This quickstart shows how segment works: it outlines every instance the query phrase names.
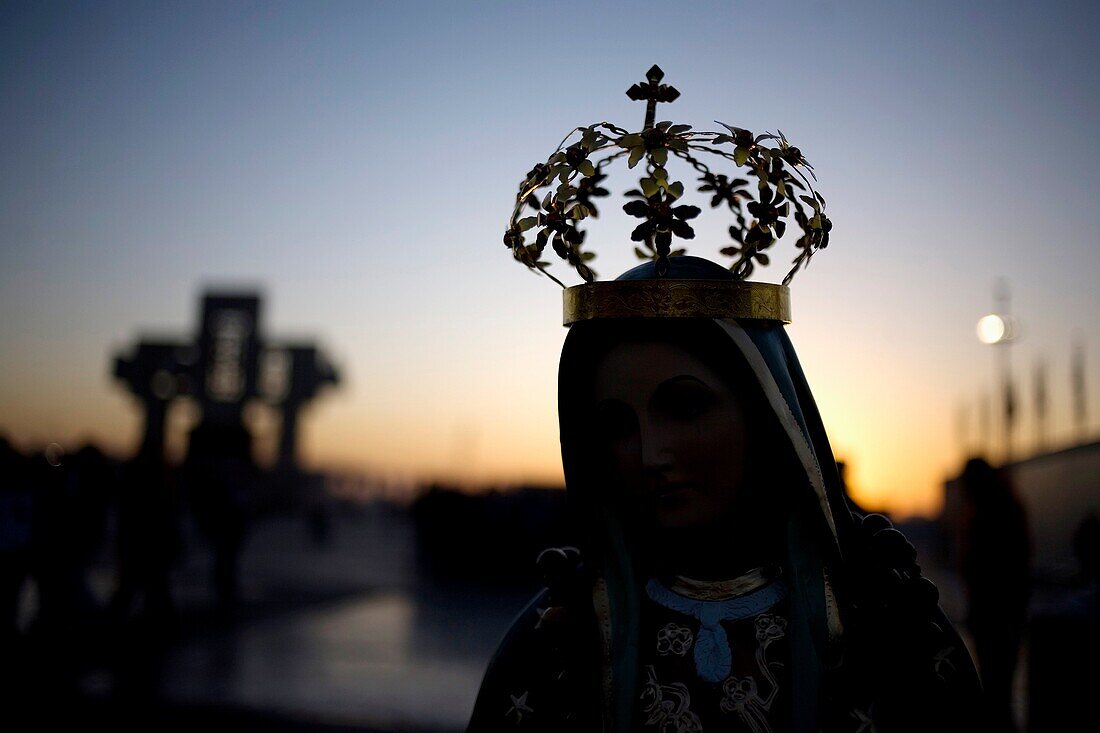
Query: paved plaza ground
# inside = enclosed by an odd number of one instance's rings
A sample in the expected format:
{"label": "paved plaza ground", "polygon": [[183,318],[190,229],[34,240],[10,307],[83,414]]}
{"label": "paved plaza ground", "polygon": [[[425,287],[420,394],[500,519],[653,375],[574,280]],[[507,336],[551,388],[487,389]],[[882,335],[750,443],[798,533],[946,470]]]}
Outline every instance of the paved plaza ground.
{"label": "paved plaza ground", "polygon": [[[253,526],[242,557],[242,603],[232,618],[217,614],[207,580],[208,557],[193,551],[176,576],[181,623],[173,642],[137,664],[114,662],[82,668],[76,681],[81,717],[88,720],[119,721],[118,730],[151,723],[158,729],[193,729],[208,724],[231,724],[238,730],[400,731],[426,733],[464,730],[482,673],[501,635],[529,597],[530,589],[495,590],[442,584],[424,576],[416,567],[414,532],[407,515],[382,508],[352,510],[334,516],[327,541],[318,545],[304,519],[273,518]],[[955,575],[926,560],[922,565],[941,590],[942,605],[954,620],[961,619],[965,600]],[[1017,716],[1025,721],[1026,655],[1021,663]]]}

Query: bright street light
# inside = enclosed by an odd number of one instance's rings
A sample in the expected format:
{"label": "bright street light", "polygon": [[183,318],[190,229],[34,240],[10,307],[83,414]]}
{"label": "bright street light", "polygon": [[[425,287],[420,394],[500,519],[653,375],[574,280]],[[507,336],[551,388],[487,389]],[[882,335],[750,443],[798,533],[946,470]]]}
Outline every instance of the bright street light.
{"label": "bright street light", "polygon": [[1002,342],[1006,337],[1008,333],[1008,328],[1006,320],[1002,316],[995,314],[991,314],[983,317],[977,322],[977,334],[979,339],[982,343],[991,345]]}

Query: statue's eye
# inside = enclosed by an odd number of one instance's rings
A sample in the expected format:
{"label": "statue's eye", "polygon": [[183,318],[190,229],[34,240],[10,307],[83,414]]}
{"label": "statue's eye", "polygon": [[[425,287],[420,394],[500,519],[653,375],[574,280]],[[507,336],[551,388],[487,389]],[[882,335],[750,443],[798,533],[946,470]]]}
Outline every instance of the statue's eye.
{"label": "statue's eye", "polygon": [[660,387],[654,397],[654,405],[657,409],[673,418],[685,420],[697,418],[707,413],[714,404],[714,396],[708,388],[697,382],[684,380],[665,384]]}
{"label": "statue's eye", "polygon": [[637,429],[637,421],[634,411],[625,404],[616,400],[606,400],[597,405],[595,417],[597,433],[606,439],[612,440],[627,437]]}

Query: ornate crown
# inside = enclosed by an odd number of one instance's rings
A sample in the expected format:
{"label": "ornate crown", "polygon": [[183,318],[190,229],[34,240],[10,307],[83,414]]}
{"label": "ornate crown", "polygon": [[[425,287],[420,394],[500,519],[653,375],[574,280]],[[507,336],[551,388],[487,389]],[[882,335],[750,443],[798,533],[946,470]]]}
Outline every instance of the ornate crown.
{"label": "ornate crown", "polygon": [[[693,131],[690,125],[655,121],[657,103],[674,101],[681,94],[674,87],[661,83],[664,73],[654,64],[643,83],[634,84],[626,93],[632,100],[648,102],[643,130],[634,133],[605,121],[572,130],[545,162],[534,165],[521,182],[504,240],[515,259],[566,288],[548,269],[551,263],[542,258],[548,244],[586,283],[565,290],[565,323],[601,317],[674,316],[757,318],[790,322],[788,285],[796,272],[829,243],[831,223],[824,213],[825,199],[812,187],[817,177],[799,149],[780,132],[755,135],[749,130],[720,123],[726,132]],[[586,233],[578,227],[586,218],[599,216],[596,199],[609,196],[602,184],[609,164],[624,157],[631,170],[644,160],[644,172],[637,189],[627,190],[624,212],[642,220],[631,233],[639,259],[652,261],[655,279],[598,283],[590,264],[596,253],[582,249]],[[669,279],[669,258],[686,254],[686,249],[672,249],[674,237],[687,240],[696,236],[689,222],[701,213],[700,207],[678,203],[685,191],[684,181],[674,179],[667,167],[670,158],[678,158],[693,168],[701,191],[710,197],[710,207],[729,209],[735,222],[728,229],[732,241],[720,254],[735,258],[725,279]],[[781,285],[746,281],[756,264],[769,265],[768,250],[786,234],[791,217],[802,232],[796,241],[798,253]],[[715,173],[703,159],[731,168],[731,173]],[[525,236],[534,230],[534,241],[529,243]]]}

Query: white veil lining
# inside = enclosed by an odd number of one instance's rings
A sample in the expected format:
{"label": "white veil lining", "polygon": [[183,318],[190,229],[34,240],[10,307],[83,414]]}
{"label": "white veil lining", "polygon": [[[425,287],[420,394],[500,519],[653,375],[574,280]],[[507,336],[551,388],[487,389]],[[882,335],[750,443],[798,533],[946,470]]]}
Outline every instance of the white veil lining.
{"label": "white veil lining", "polygon": [[732,339],[753,371],[780,423],[790,439],[807,475],[830,530],[836,551],[840,552],[838,537],[834,517],[825,490],[823,474],[809,440],[780,390],[773,375],[755,345],[739,323],[732,319],[713,319]]}

